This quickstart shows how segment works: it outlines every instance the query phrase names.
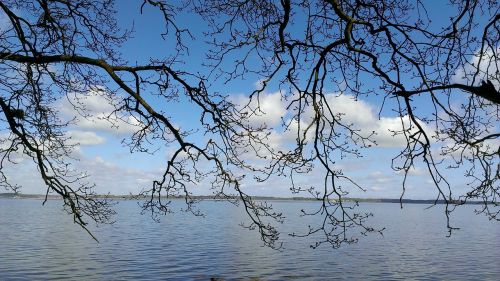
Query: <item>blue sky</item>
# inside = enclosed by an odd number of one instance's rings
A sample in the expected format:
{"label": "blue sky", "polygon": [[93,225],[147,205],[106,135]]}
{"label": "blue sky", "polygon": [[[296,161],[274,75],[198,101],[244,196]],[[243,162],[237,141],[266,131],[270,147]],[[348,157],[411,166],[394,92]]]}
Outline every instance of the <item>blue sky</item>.
{"label": "blue sky", "polygon": [[[162,172],[168,155],[173,148],[156,142],[157,151],[153,155],[141,153],[130,154],[129,149],[121,143],[133,132],[134,126],[118,121],[115,127],[99,119],[86,120],[80,117],[80,121],[67,130],[79,145],[74,155],[81,160],[74,164],[90,174],[89,181],[96,183],[96,192],[119,194],[137,193],[141,188],[150,186],[152,180]],[[399,198],[402,190],[401,184],[404,177],[391,169],[391,160],[400,150],[404,143],[402,139],[391,137],[390,129],[397,129],[400,122],[391,110],[391,100],[379,118],[380,97],[371,99],[362,98],[356,102],[348,93],[340,96],[333,91],[328,97],[339,111],[346,113],[346,120],[353,122],[360,129],[368,132],[374,130],[379,134],[375,137],[380,146],[363,151],[364,158],[346,158],[339,161],[339,166],[363,187],[366,193],[352,188],[349,196],[354,197],[387,198]],[[117,7],[119,20],[123,28],[134,28],[133,38],[126,42],[121,51],[130,64],[145,64],[151,58],[168,55],[172,47],[171,41],[163,39],[160,35],[165,27],[159,12],[147,8],[143,15],[139,14],[140,1],[122,1]],[[197,15],[184,15],[178,18],[179,25],[188,27],[196,40],[187,39],[186,45],[195,44],[196,48],[191,48],[189,56],[180,57],[183,61],[176,64],[177,68],[206,74],[208,70],[202,66],[207,47],[204,43],[203,25]],[[149,96],[150,103],[170,116],[175,124],[184,129],[194,129],[198,127],[199,111],[191,104],[181,97],[178,103],[164,104]],[[281,100],[279,90],[271,85],[261,97],[263,110],[266,114],[254,122],[264,122],[269,125],[279,126],[280,119],[286,115],[285,102]],[[20,158],[20,164],[10,170],[9,174],[13,181],[23,185],[22,193],[44,193],[43,183],[38,179],[35,166]],[[410,175],[406,198],[425,199],[434,199],[437,194],[426,171],[424,166],[418,166]],[[259,78],[248,74],[245,79],[235,80],[228,84],[217,81],[208,87],[210,91],[218,91],[228,94],[232,99],[244,102],[249,93],[255,89]],[[289,180],[275,177],[261,184],[251,180],[244,181],[244,189],[248,194],[288,197],[292,195],[289,190]],[[98,95],[89,94],[85,102],[90,111],[97,116],[111,111],[111,106]],[[438,19],[433,23],[439,24],[448,19],[442,12],[452,12],[437,1],[433,1],[429,10],[429,17]],[[466,187],[465,179],[459,170],[448,173],[453,187],[458,193]],[[297,179],[304,184],[322,184],[322,171],[314,170],[309,174]],[[277,128],[271,140],[275,146],[285,145],[291,138]],[[75,114],[67,101],[61,100],[55,106],[59,107],[62,116],[70,118]],[[210,194],[207,184],[201,184],[192,188],[194,194]],[[424,112],[429,109],[424,100],[415,104]],[[191,138],[203,138],[198,133]]]}

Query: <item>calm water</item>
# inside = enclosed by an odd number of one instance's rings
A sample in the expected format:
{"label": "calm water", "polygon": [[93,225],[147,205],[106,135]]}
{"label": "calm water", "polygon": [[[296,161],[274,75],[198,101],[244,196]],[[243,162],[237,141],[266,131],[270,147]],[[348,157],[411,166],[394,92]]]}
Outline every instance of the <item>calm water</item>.
{"label": "calm water", "polygon": [[[314,250],[307,247],[313,240],[292,238],[282,234],[285,250],[277,251],[262,247],[256,234],[237,225],[246,220],[241,211],[226,203],[207,201],[199,204],[206,215],[203,219],[180,213],[175,213],[166,217],[159,223],[155,223],[147,216],[140,215],[136,202],[122,200],[117,207],[118,214],[116,224],[94,228],[93,233],[101,240],[98,245],[87,234],[71,223],[70,218],[60,211],[60,201],[50,201],[42,208],[40,200],[16,200],[2,199],[0,203],[0,280],[125,280],[156,280],[160,279],[179,280],[208,280],[213,277],[227,280],[240,279],[271,280],[329,280],[333,279],[364,280],[368,279],[389,280],[500,280],[500,224],[473,214],[473,206],[465,206],[455,212],[453,218],[456,226],[463,228],[447,239],[444,217],[439,207],[425,210],[425,205],[406,205],[401,211],[398,204],[365,204],[361,207],[373,211],[372,225],[386,227],[384,236],[372,235],[364,238],[357,244],[334,250],[326,246]],[[273,202],[274,206],[292,217],[293,211],[313,206],[311,202]],[[299,231],[313,219],[309,218],[301,221],[294,220],[279,227],[284,231]]]}

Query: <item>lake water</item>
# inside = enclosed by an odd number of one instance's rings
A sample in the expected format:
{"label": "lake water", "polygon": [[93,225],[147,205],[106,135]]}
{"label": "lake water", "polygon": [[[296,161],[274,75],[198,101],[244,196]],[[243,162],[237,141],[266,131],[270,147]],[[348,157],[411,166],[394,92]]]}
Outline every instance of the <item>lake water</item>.
{"label": "lake water", "polygon": [[[361,239],[357,244],[335,249],[325,246],[315,249],[307,247],[313,240],[293,238],[282,233],[284,250],[278,251],[263,247],[256,233],[240,227],[239,223],[247,221],[242,211],[227,203],[208,201],[201,202],[199,206],[206,216],[201,218],[178,212],[164,217],[160,223],[153,222],[148,215],[142,215],[135,201],[120,201],[116,208],[118,213],[115,224],[91,228],[101,243],[94,242],[87,234],[72,223],[70,217],[60,210],[60,201],[49,201],[43,208],[39,200],[22,200],[0,199],[0,280],[211,280],[209,278],[255,280],[440,280],[500,280],[500,223],[489,221],[485,216],[473,214],[474,206],[464,206],[455,211],[452,218],[455,225],[462,228],[447,239],[445,219],[440,207],[425,210],[426,205],[406,204],[402,211],[397,204],[364,203],[361,207],[374,213],[370,224],[386,228],[383,236],[374,234]],[[301,202],[277,201],[272,205],[292,217],[295,211],[313,206],[314,202]],[[300,222],[293,219],[280,227],[284,232],[303,230],[308,223],[314,222],[312,218],[303,218]]]}

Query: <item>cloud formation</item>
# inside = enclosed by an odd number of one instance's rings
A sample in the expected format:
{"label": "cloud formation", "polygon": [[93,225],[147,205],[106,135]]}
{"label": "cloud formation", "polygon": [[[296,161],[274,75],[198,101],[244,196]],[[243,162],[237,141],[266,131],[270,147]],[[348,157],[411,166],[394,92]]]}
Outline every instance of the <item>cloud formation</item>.
{"label": "cloud formation", "polygon": [[66,135],[71,138],[70,139],[68,143],[72,145],[74,144],[79,145],[97,145],[101,144],[105,142],[105,138],[102,137],[98,135],[94,132],[87,131],[71,130],[66,133]]}
{"label": "cloud formation", "polygon": [[483,56],[480,56],[480,52],[479,50],[470,58],[469,62],[465,63],[463,67],[458,69],[451,79],[455,83],[470,83],[478,70],[479,69],[475,83],[477,85],[481,83],[481,80],[490,80],[496,87],[500,87],[500,64],[498,59],[498,55],[500,52],[500,46],[498,46],[494,54],[493,50],[489,49],[483,53]]}
{"label": "cloud formation", "polygon": [[[405,146],[407,142],[403,135],[394,133],[404,129],[415,128],[408,116],[399,117],[397,116],[383,116],[379,117],[372,105],[365,101],[348,94],[337,94],[331,93],[326,95],[326,99],[334,115],[340,116],[343,124],[352,125],[353,129],[359,130],[361,135],[368,136],[375,132],[371,139],[376,143],[378,147],[397,148]],[[302,118],[300,121],[287,119],[287,101],[283,100],[280,92],[273,93],[262,93],[259,97],[259,101],[254,99],[249,104],[251,109],[257,112],[250,115],[250,123],[254,126],[265,126],[272,129],[271,133],[268,138],[271,147],[283,147],[295,141],[299,124],[302,129],[306,128],[312,119],[313,113],[312,108],[302,114]],[[241,105],[248,104],[248,100],[241,96],[235,101]],[[290,125],[285,131],[279,126],[283,121]],[[421,124],[427,132],[432,132],[422,121]],[[311,138],[313,134],[313,130],[309,130],[307,138]],[[255,109],[260,105],[260,111]]]}
{"label": "cloud formation", "polygon": [[[75,127],[81,130],[106,132],[118,136],[130,134],[136,131],[139,127],[141,122],[131,115],[117,116],[114,112],[117,105],[105,97],[105,93],[96,91],[92,91],[83,96],[68,96],[68,98],[61,99],[57,105],[58,108],[65,118],[69,119],[76,118]],[[87,116],[81,116],[75,108],[75,105],[84,110]]]}

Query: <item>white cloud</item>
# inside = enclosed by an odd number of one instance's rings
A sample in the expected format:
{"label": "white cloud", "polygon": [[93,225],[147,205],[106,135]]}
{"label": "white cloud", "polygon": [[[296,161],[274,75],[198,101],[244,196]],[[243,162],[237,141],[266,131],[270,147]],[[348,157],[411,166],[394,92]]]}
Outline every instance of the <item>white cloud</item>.
{"label": "white cloud", "polygon": [[[57,105],[56,105],[64,116],[68,119],[76,118],[76,122],[75,126],[79,129],[105,132],[117,135],[124,135],[134,133],[140,126],[141,122],[131,115],[119,116],[113,113],[113,112],[117,106],[116,101],[112,101],[106,97],[104,92],[92,91],[84,95],[74,96],[69,96],[60,100]],[[82,117],[75,108],[75,105],[83,110],[88,116]]]}
{"label": "white cloud", "polygon": [[274,93],[261,93],[257,99],[256,97],[249,102],[248,98],[240,95],[233,99],[235,103],[242,107],[248,104],[248,106],[245,111],[248,115],[250,124],[255,127],[259,127],[264,126],[268,128],[271,128],[281,123],[281,119],[286,113],[286,109],[285,104],[282,100],[281,92],[276,92]]}
{"label": "white cloud", "polygon": [[124,118],[118,118],[108,115],[111,113],[95,113],[90,117],[82,119],[78,121],[77,126],[83,129],[93,130],[112,133],[113,134],[121,135],[125,135],[133,133],[138,129],[141,123],[135,117],[131,116]]}
{"label": "white cloud", "polygon": [[70,144],[87,145],[96,145],[101,144],[105,142],[105,138],[101,137],[94,132],[85,131],[73,130],[72,131],[68,131],[66,134],[70,139],[68,143]]}
{"label": "white cloud", "polygon": [[472,81],[473,76],[476,72],[479,65],[479,71],[478,76],[475,82],[476,85],[480,83],[482,79],[483,80],[490,80],[496,87],[500,87],[500,60],[498,59],[498,55],[500,52],[500,46],[498,46],[494,54],[493,50],[489,49],[484,52],[482,57],[480,56],[480,52],[478,51],[471,57],[470,61],[465,64],[462,68],[458,69],[452,77],[452,82],[459,83],[468,83]]}
{"label": "white cloud", "polygon": [[[406,145],[407,141],[403,134],[396,134],[393,132],[401,132],[403,129],[411,132],[415,131],[416,125],[410,119],[408,115],[391,117],[385,116],[378,117],[372,105],[365,101],[359,99],[347,94],[338,95],[334,94],[328,94],[327,99],[330,106],[336,114],[343,113],[341,122],[347,125],[353,124],[353,129],[360,129],[361,135],[368,136],[373,132],[376,134],[370,138],[375,141],[378,147],[402,147]],[[424,131],[432,136],[432,131],[423,121],[418,120]]]}
{"label": "white cloud", "polygon": [[372,125],[375,121],[376,118],[373,112],[372,107],[366,102],[359,99],[355,99],[353,96],[345,94],[327,94],[326,98],[329,105],[332,109],[334,114],[346,114],[342,117],[343,123],[351,123],[363,127]]}
{"label": "white cloud", "polygon": [[[335,94],[331,93],[326,95],[326,100],[334,115],[341,115],[341,122],[346,125],[353,125],[353,129],[360,130],[360,134],[364,136],[369,136],[375,132],[371,139],[380,147],[401,147],[406,145],[406,140],[403,134],[399,134],[395,135],[394,132],[399,132],[405,129],[415,130],[415,126],[408,116],[399,117],[397,116],[393,117],[383,116],[379,118],[372,105],[365,101],[346,94]],[[300,122],[296,120],[285,120],[286,124],[290,124],[287,130],[281,130],[278,126],[287,114],[287,102],[281,99],[281,93],[278,92],[274,93],[262,93],[259,98],[260,103],[254,100],[250,103],[250,108],[255,109],[258,103],[262,111],[249,117],[252,125],[257,126],[265,125],[269,128],[273,128],[268,138],[269,144],[274,148],[283,147],[294,142],[297,136],[297,132],[299,125],[302,131],[307,128],[314,113],[311,107],[302,114]],[[248,103],[248,99],[240,96],[237,100],[240,105]],[[421,121],[420,124],[428,134],[433,131]],[[307,133],[306,139],[312,138],[314,130],[310,129]]]}
{"label": "white cloud", "polygon": [[84,159],[78,164],[79,168],[88,172],[89,176],[88,180],[96,184],[96,192],[102,194],[108,193],[109,192],[113,194],[121,194],[136,193],[143,187],[150,186],[157,175],[151,172],[136,168],[131,168],[123,167],[111,162],[106,161],[100,157],[96,157],[91,159]]}
{"label": "white cloud", "polygon": [[[269,144],[271,148],[278,149],[282,149],[288,145],[296,142],[298,136],[299,126],[299,121],[295,120],[287,120],[285,124],[289,124],[288,128],[282,131],[272,130],[267,138]],[[306,129],[309,124],[301,120],[300,123],[300,135],[301,139],[305,137],[303,135]],[[314,131],[310,129],[306,132],[305,139],[307,141],[312,139],[314,135]]]}
{"label": "white cloud", "polygon": [[[425,169],[420,167],[416,167],[414,166],[408,170],[408,175],[411,176],[420,176],[427,175],[428,171]],[[394,174],[403,175],[405,172],[403,170],[399,170],[394,172],[396,173]]]}
{"label": "white cloud", "polygon": [[[159,173],[152,172],[137,168],[128,168],[105,160],[100,157],[88,158],[85,157],[74,163],[73,168],[82,172],[86,172],[90,176],[82,181],[96,184],[94,191],[99,194],[127,194],[131,193],[136,194],[144,187],[149,187],[154,179],[158,177]],[[32,161],[25,161],[16,165],[10,164],[5,166],[4,171],[8,177],[11,183],[22,185],[21,192],[27,194],[41,194],[45,192],[46,188],[35,165]]]}
{"label": "white cloud", "polygon": [[255,89],[261,89],[264,84],[264,81],[267,79],[262,78],[264,79],[261,79],[257,80],[254,84]]}

